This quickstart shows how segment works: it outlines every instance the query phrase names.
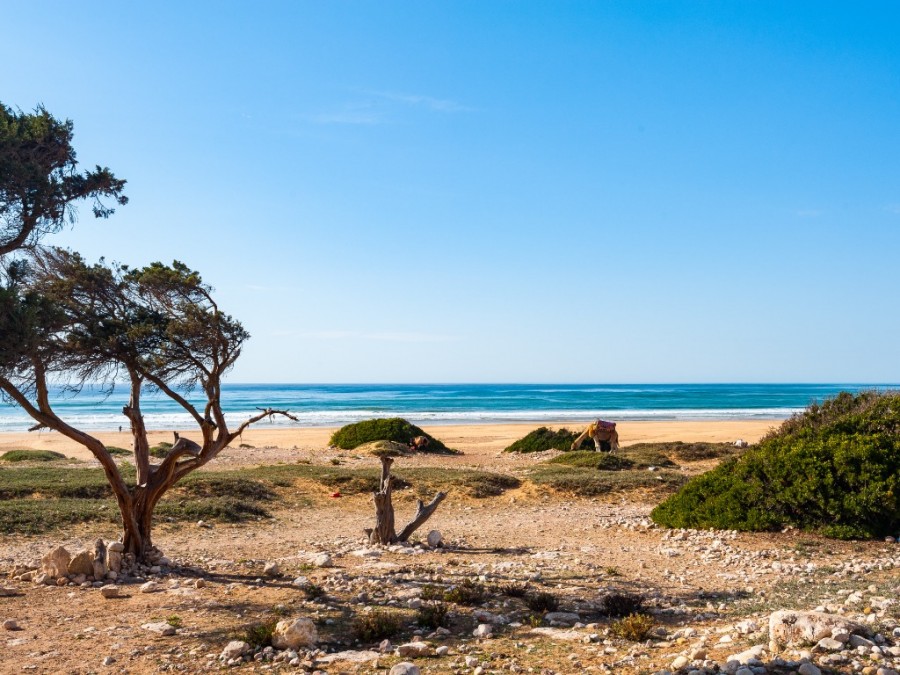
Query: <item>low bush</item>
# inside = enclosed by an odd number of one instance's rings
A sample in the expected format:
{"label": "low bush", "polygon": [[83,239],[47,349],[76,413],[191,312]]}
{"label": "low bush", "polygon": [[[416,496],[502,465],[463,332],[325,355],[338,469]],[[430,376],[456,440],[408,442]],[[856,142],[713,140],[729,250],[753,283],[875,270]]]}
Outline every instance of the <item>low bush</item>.
{"label": "low bush", "polygon": [[67,459],[65,455],[54,451],[44,450],[21,449],[7,451],[0,456],[0,460],[7,462],[18,462],[29,461],[42,462],[63,460]]}
{"label": "low bush", "polygon": [[161,459],[167,457],[173,446],[173,444],[166,442],[161,442],[149,448],[149,452],[150,456]]}
{"label": "low bush", "polygon": [[610,632],[613,636],[636,642],[641,642],[649,639],[651,632],[655,625],[652,617],[646,614],[633,613],[613,623],[610,627]]}
{"label": "low bush", "polygon": [[261,622],[252,624],[245,627],[244,629],[235,639],[245,642],[251,646],[251,649],[263,648],[271,645],[275,629],[278,619],[276,618]]}
{"label": "low bush", "polygon": [[615,471],[599,471],[593,468],[574,467],[548,463],[536,466],[529,471],[528,478],[537,485],[547,487],[558,491],[580,496],[594,496],[643,488],[672,492],[686,482],[686,477],[676,471],[664,471],[651,472],[645,469],[639,469]]}
{"label": "low bush", "polygon": [[540,452],[553,449],[564,451],[569,451],[571,445],[580,434],[564,428],[554,431],[546,427],[540,427],[513,443],[505,449],[505,452],[525,453]]}
{"label": "low bush", "polygon": [[731,529],[756,531],[780,529],[788,525],[838,538],[869,538],[896,534],[900,527],[900,393],[866,392],[854,395],[845,392],[790,419],[741,456],[728,459],[714,469],[692,480],[680,491],[656,507],[650,516],[659,524],[667,527]]}
{"label": "low bush", "polygon": [[623,617],[633,614],[640,613],[643,608],[643,599],[639,596],[623,593],[612,593],[603,597],[601,604],[601,610],[604,615],[611,617]]}
{"label": "low bush", "polygon": [[351,633],[358,639],[364,642],[371,642],[391,637],[400,631],[405,623],[403,614],[395,611],[376,609],[369,612],[357,614],[351,623]]}
{"label": "low bush", "polygon": [[553,594],[546,592],[534,592],[526,595],[524,599],[526,605],[530,610],[543,613],[548,612],[553,612],[557,610],[559,606],[559,601]]}
{"label": "low bush", "polygon": [[442,602],[425,602],[417,611],[417,623],[421,626],[427,628],[436,629],[440,627],[445,627],[449,621],[447,605]]}
{"label": "low bush", "polygon": [[488,597],[488,593],[485,586],[470,579],[465,579],[460,583],[444,592],[444,601],[451,602],[461,605],[472,606],[477,606],[483,603]]}
{"label": "low bush", "polygon": [[347,450],[353,449],[365,443],[376,441],[393,441],[398,443],[407,444],[414,438],[418,436],[426,436],[429,440],[429,445],[421,451],[433,453],[455,453],[440,441],[429,435],[420,428],[401,418],[378,418],[347,425],[333,433],[329,444]]}
{"label": "low bush", "polygon": [[615,471],[633,468],[635,463],[620,455],[611,453],[579,450],[559,455],[549,460],[548,464],[560,464],[570,466],[603,470],[608,471]]}

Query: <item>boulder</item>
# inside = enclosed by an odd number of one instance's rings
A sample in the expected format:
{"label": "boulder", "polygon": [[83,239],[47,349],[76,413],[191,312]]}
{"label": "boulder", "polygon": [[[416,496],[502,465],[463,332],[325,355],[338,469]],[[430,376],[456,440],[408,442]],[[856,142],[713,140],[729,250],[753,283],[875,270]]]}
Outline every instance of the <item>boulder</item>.
{"label": "boulder", "polygon": [[116,598],[120,597],[120,590],[119,586],[110,584],[104,586],[100,588],[101,595],[105,598],[109,599]]}
{"label": "boulder", "polygon": [[832,636],[833,632],[860,633],[866,632],[863,626],[842,616],[823,612],[779,610],[771,615],[769,621],[769,638],[777,646],[783,645],[790,646],[812,643],[816,643],[821,639]]}
{"label": "boulder", "polygon": [[272,646],[278,649],[294,649],[315,646],[318,640],[317,630],[312,620],[305,617],[295,619],[278,621],[272,636]]}
{"label": "boulder", "polygon": [[71,561],[71,555],[64,547],[60,546],[46,554],[42,559],[41,569],[42,573],[54,579],[67,575],[69,562]]}
{"label": "boulder", "polygon": [[417,666],[410,662],[401,662],[394,665],[389,672],[389,675],[421,675],[421,671]]}
{"label": "boulder", "polygon": [[93,565],[93,556],[92,552],[85,550],[81,550],[72,557],[67,567],[68,574],[76,576],[80,575],[91,576],[94,574]]}
{"label": "boulder", "polygon": [[162,636],[170,636],[176,634],[176,628],[167,622],[163,621],[161,622],[154,622],[142,624],[142,628]]}
{"label": "boulder", "polygon": [[430,548],[437,548],[441,546],[443,542],[443,538],[441,532],[437,530],[430,530],[427,536],[427,543]]}
{"label": "boulder", "polygon": [[331,556],[327,553],[321,553],[316,555],[312,559],[312,564],[317,567],[326,568],[332,567],[333,564]]}
{"label": "boulder", "polygon": [[236,641],[230,641],[223,650],[219,658],[223,660],[227,660],[235,658],[239,658],[250,650],[250,645],[243,641],[234,640]]}
{"label": "boulder", "polygon": [[431,647],[427,644],[423,642],[411,642],[398,646],[396,652],[399,657],[417,657],[429,656],[432,652]]}
{"label": "boulder", "polygon": [[281,574],[279,566],[277,562],[269,562],[264,566],[263,575],[267,577],[277,577]]}

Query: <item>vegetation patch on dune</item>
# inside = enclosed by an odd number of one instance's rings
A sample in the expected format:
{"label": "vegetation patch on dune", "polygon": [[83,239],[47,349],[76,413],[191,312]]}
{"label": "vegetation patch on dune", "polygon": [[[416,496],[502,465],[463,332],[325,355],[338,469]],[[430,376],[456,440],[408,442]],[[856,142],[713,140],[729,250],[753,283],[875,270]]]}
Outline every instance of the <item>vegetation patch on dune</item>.
{"label": "vegetation patch on dune", "polygon": [[678,472],[666,470],[652,472],[645,469],[628,469],[616,471],[607,471],[591,468],[545,463],[531,469],[527,478],[537,485],[544,486],[558,491],[580,496],[597,496],[610,493],[644,488],[671,491],[684,484],[686,478]]}
{"label": "vegetation patch on dune", "polygon": [[618,454],[591,451],[577,450],[560,455],[549,460],[547,464],[559,464],[577,467],[611,471],[630,469],[634,467],[634,462]]}
{"label": "vegetation patch on dune", "polygon": [[455,452],[417,426],[401,418],[379,418],[346,425],[334,433],[329,441],[331,445],[347,450],[354,449],[363,444],[375,441],[392,441],[406,445],[410,443],[414,437],[425,436],[429,441],[429,445],[422,451],[436,453],[451,453]]}
{"label": "vegetation patch on dune", "polygon": [[524,453],[541,452],[554,449],[567,452],[579,434],[564,428],[554,431],[546,427],[539,427],[503,450],[507,452]]}
{"label": "vegetation patch on dune", "polygon": [[45,450],[23,449],[17,449],[8,451],[0,455],[0,461],[11,462],[24,462],[29,461],[38,462],[56,461],[68,459],[64,454],[53,451]]}
{"label": "vegetation patch on dune", "polygon": [[900,527],[900,393],[865,392],[857,395],[842,393],[791,418],[740,457],[727,460],[713,470],[692,480],[680,491],[658,506],[651,514],[656,523],[669,527],[730,529],[760,531],[792,526],[840,538],[867,538],[896,534]]}

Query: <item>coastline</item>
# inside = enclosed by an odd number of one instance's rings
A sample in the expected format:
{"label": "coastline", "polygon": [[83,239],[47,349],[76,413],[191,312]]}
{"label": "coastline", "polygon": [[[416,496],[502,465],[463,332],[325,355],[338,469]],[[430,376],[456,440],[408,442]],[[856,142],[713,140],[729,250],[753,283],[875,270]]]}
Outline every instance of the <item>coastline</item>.
{"label": "coastline", "polygon": [[[621,445],[625,446],[641,442],[732,442],[739,438],[752,443],[780,424],[783,419],[750,420],[738,419],[709,420],[625,421],[618,424]],[[494,455],[522,436],[539,427],[578,429],[581,425],[570,421],[509,423],[421,425],[423,429],[449,446],[471,455]],[[264,421],[257,427],[246,431],[239,442],[258,448],[270,447],[311,450],[327,448],[330,436],[339,427],[268,427]],[[56,451],[74,459],[91,460],[93,456],[82,446],[56,432],[0,432],[0,455],[8,450],[25,448]],[[90,432],[105,444],[130,449],[131,435],[128,430]],[[149,437],[151,444],[173,440],[172,431],[153,431]],[[184,436],[198,440],[196,430],[183,431]]]}

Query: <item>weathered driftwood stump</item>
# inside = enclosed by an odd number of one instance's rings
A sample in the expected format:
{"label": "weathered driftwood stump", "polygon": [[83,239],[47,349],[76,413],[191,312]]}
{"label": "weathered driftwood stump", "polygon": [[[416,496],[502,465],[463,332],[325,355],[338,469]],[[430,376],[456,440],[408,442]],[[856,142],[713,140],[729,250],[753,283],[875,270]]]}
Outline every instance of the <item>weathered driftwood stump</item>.
{"label": "weathered driftwood stump", "polygon": [[388,544],[408,541],[409,537],[422,525],[428,520],[446,496],[445,492],[438,492],[429,504],[425,505],[420,499],[417,503],[417,510],[413,519],[397,534],[395,528],[395,519],[392,501],[392,477],[389,472],[394,460],[390,457],[381,457],[382,471],[379,491],[373,494],[376,513],[376,521],[375,526],[369,533],[369,543]]}

